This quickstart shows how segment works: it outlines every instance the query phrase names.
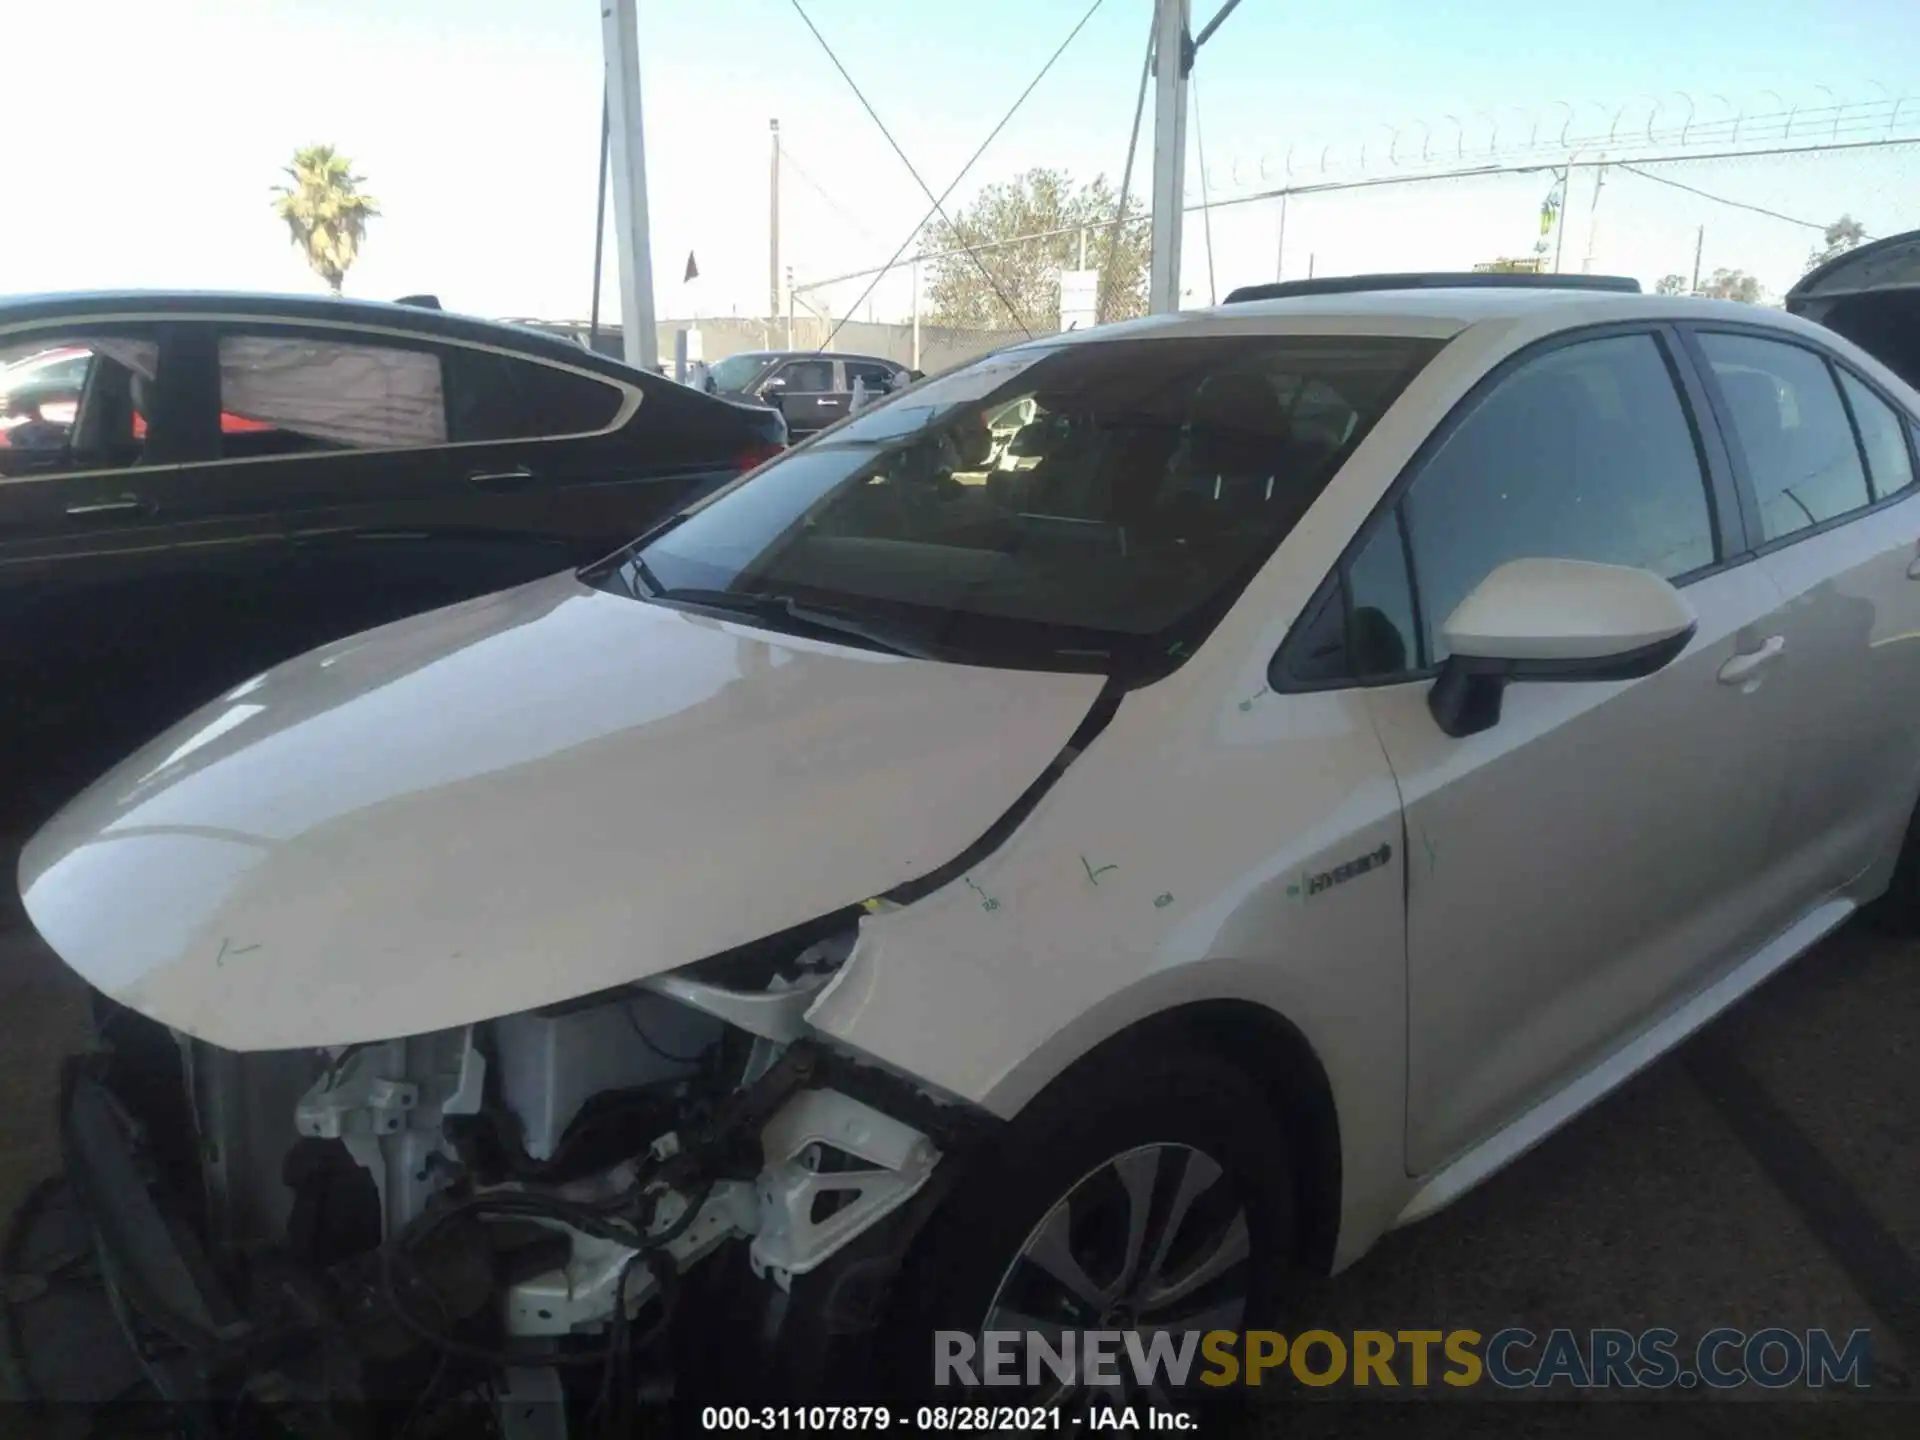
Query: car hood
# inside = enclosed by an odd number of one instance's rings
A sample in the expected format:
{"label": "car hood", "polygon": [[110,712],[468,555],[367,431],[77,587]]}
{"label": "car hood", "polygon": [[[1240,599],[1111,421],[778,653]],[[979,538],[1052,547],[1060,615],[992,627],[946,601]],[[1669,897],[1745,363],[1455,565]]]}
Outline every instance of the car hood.
{"label": "car hood", "polygon": [[31,840],[20,858],[20,890],[33,925],[68,964],[111,998],[191,1035],[235,1051],[333,1045],[420,1033],[559,1002],[650,976],[855,904],[955,859],[1041,775],[1098,697],[1099,676],[991,670],[903,658],[779,635],[604,593],[565,575],[385,627],[314,652],[249,681],[136,753],[85,791]]}

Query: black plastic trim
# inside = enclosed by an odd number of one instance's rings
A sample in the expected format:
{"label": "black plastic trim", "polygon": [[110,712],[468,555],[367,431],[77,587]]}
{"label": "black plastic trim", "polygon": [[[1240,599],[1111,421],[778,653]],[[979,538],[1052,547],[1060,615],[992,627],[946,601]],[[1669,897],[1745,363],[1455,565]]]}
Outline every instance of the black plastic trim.
{"label": "black plastic trim", "polygon": [[1641,679],[1662,670],[1684,651],[1697,631],[1697,623],[1666,639],[1612,655],[1587,659],[1559,660],[1512,660],[1451,656],[1441,664],[1428,698],[1429,709],[1443,733],[1460,739],[1492,727],[1500,718],[1504,691],[1510,683],[1530,681],[1561,682],[1607,682]]}
{"label": "black plastic trim", "polygon": [[1110,678],[1062,749],[1036,779],[982,835],[946,864],[893,888],[880,898],[899,904],[909,904],[954,881],[1000,847],[1078,757],[1106,727],[1117,710],[1128,686],[1121,680]]}

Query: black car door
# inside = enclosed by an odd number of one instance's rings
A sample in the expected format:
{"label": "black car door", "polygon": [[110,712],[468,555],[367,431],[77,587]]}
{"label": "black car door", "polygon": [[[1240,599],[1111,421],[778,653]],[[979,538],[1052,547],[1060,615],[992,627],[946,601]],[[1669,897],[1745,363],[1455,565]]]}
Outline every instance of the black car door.
{"label": "black car door", "polygon": [[68,348],[88,356],[78,398],[18,420],[0,433],[0,679],[6,734],[0,801],[35,805],[81,784],[97,769],[172,720],[231,672],[223,666],[247,632],[267,623],[255,601],[286,561],[285,537],[276,513],[235,474],[206,466],[220,438],[210,335],[191,324],[97,314],[82,322],[37,326],[31,334],[0,335],[0,359],[31,346]]}
{"label": "black car door", "polygon": [[286,529],[292,553],[274,601],[286,613],[279,644],[288,654],[388,621],[565,569],[572,555],[554,522],[554,490],[564,479],[557,447],[529,445],[513,414],[491,409],[470,376],[470,351],[421,335],[363,327],[247,320],[218,322],[215,346],[221,420],[218,459],[207,468],[242,478],[251,501],[275,510]]}
{"label": "black car door", "polygon": [[785,416],[790,433],[796,436],[814,433],[848,414],[851,394],[840,386],[837,361],[820,357],[807,357],[784,361],[762,384],[762,397],[775,403]]}

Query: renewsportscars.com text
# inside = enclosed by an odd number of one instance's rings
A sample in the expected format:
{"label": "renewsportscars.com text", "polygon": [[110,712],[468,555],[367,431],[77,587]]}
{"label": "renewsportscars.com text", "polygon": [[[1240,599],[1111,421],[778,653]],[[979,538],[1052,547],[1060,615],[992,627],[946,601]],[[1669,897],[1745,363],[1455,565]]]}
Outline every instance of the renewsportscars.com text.
{"label": "renewsportscars.com text", "polygon": [[1028,1388],[1054,1382],[1100,1386],[1226,1387],[1277,1384],[1395,1388],[1496,1386],[1502,1388],[1644,1389],[1836,1387],[1867,1388],[1873,1375],[1871,1332],[1856,1329],[1842,1337],[1823,1329],[1796,1330],[1774,1327],[1751,1332],[1717,1327],[1688,1344],[1672,1329],[1502,1330],[1359,1330],[1346,1335],[1316,1328],[1290,1336],[1275,1331],[1156,1332],[1146,1337],[1135,1331],[937,1332],[934,1345],[934,1381],[941,1386]]}

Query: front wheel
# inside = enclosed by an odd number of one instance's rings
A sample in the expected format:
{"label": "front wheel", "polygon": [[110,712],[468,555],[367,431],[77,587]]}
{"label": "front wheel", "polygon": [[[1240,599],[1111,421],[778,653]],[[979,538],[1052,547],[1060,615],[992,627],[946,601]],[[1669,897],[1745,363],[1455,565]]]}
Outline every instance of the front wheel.
{"label": "front wheel", "polygon": [[[1239,1070],[1207,1055],[1165,1051],[1157,1056],[1108,1055],[1069,1075],[1017,1117],[994,1155],[983,1157],[929,1225],[901,1274],[885,1363],[896,1392],[921,1398],[1067,1406],[1153,1397],[1190,1386],[1204,1368],[1197,1338],[1209,1331],[1266,1328],[1274,1323],[1296,1254],[1292,1176],[1280,1123],[1257,1085]],[[1121,1333],[1104,1347],[1116,1359],[1089,1373],[1086,1338],[1093,1332]],[[1165,1358],[1148,1376],[1137,1373],[1131,1352]]]}

